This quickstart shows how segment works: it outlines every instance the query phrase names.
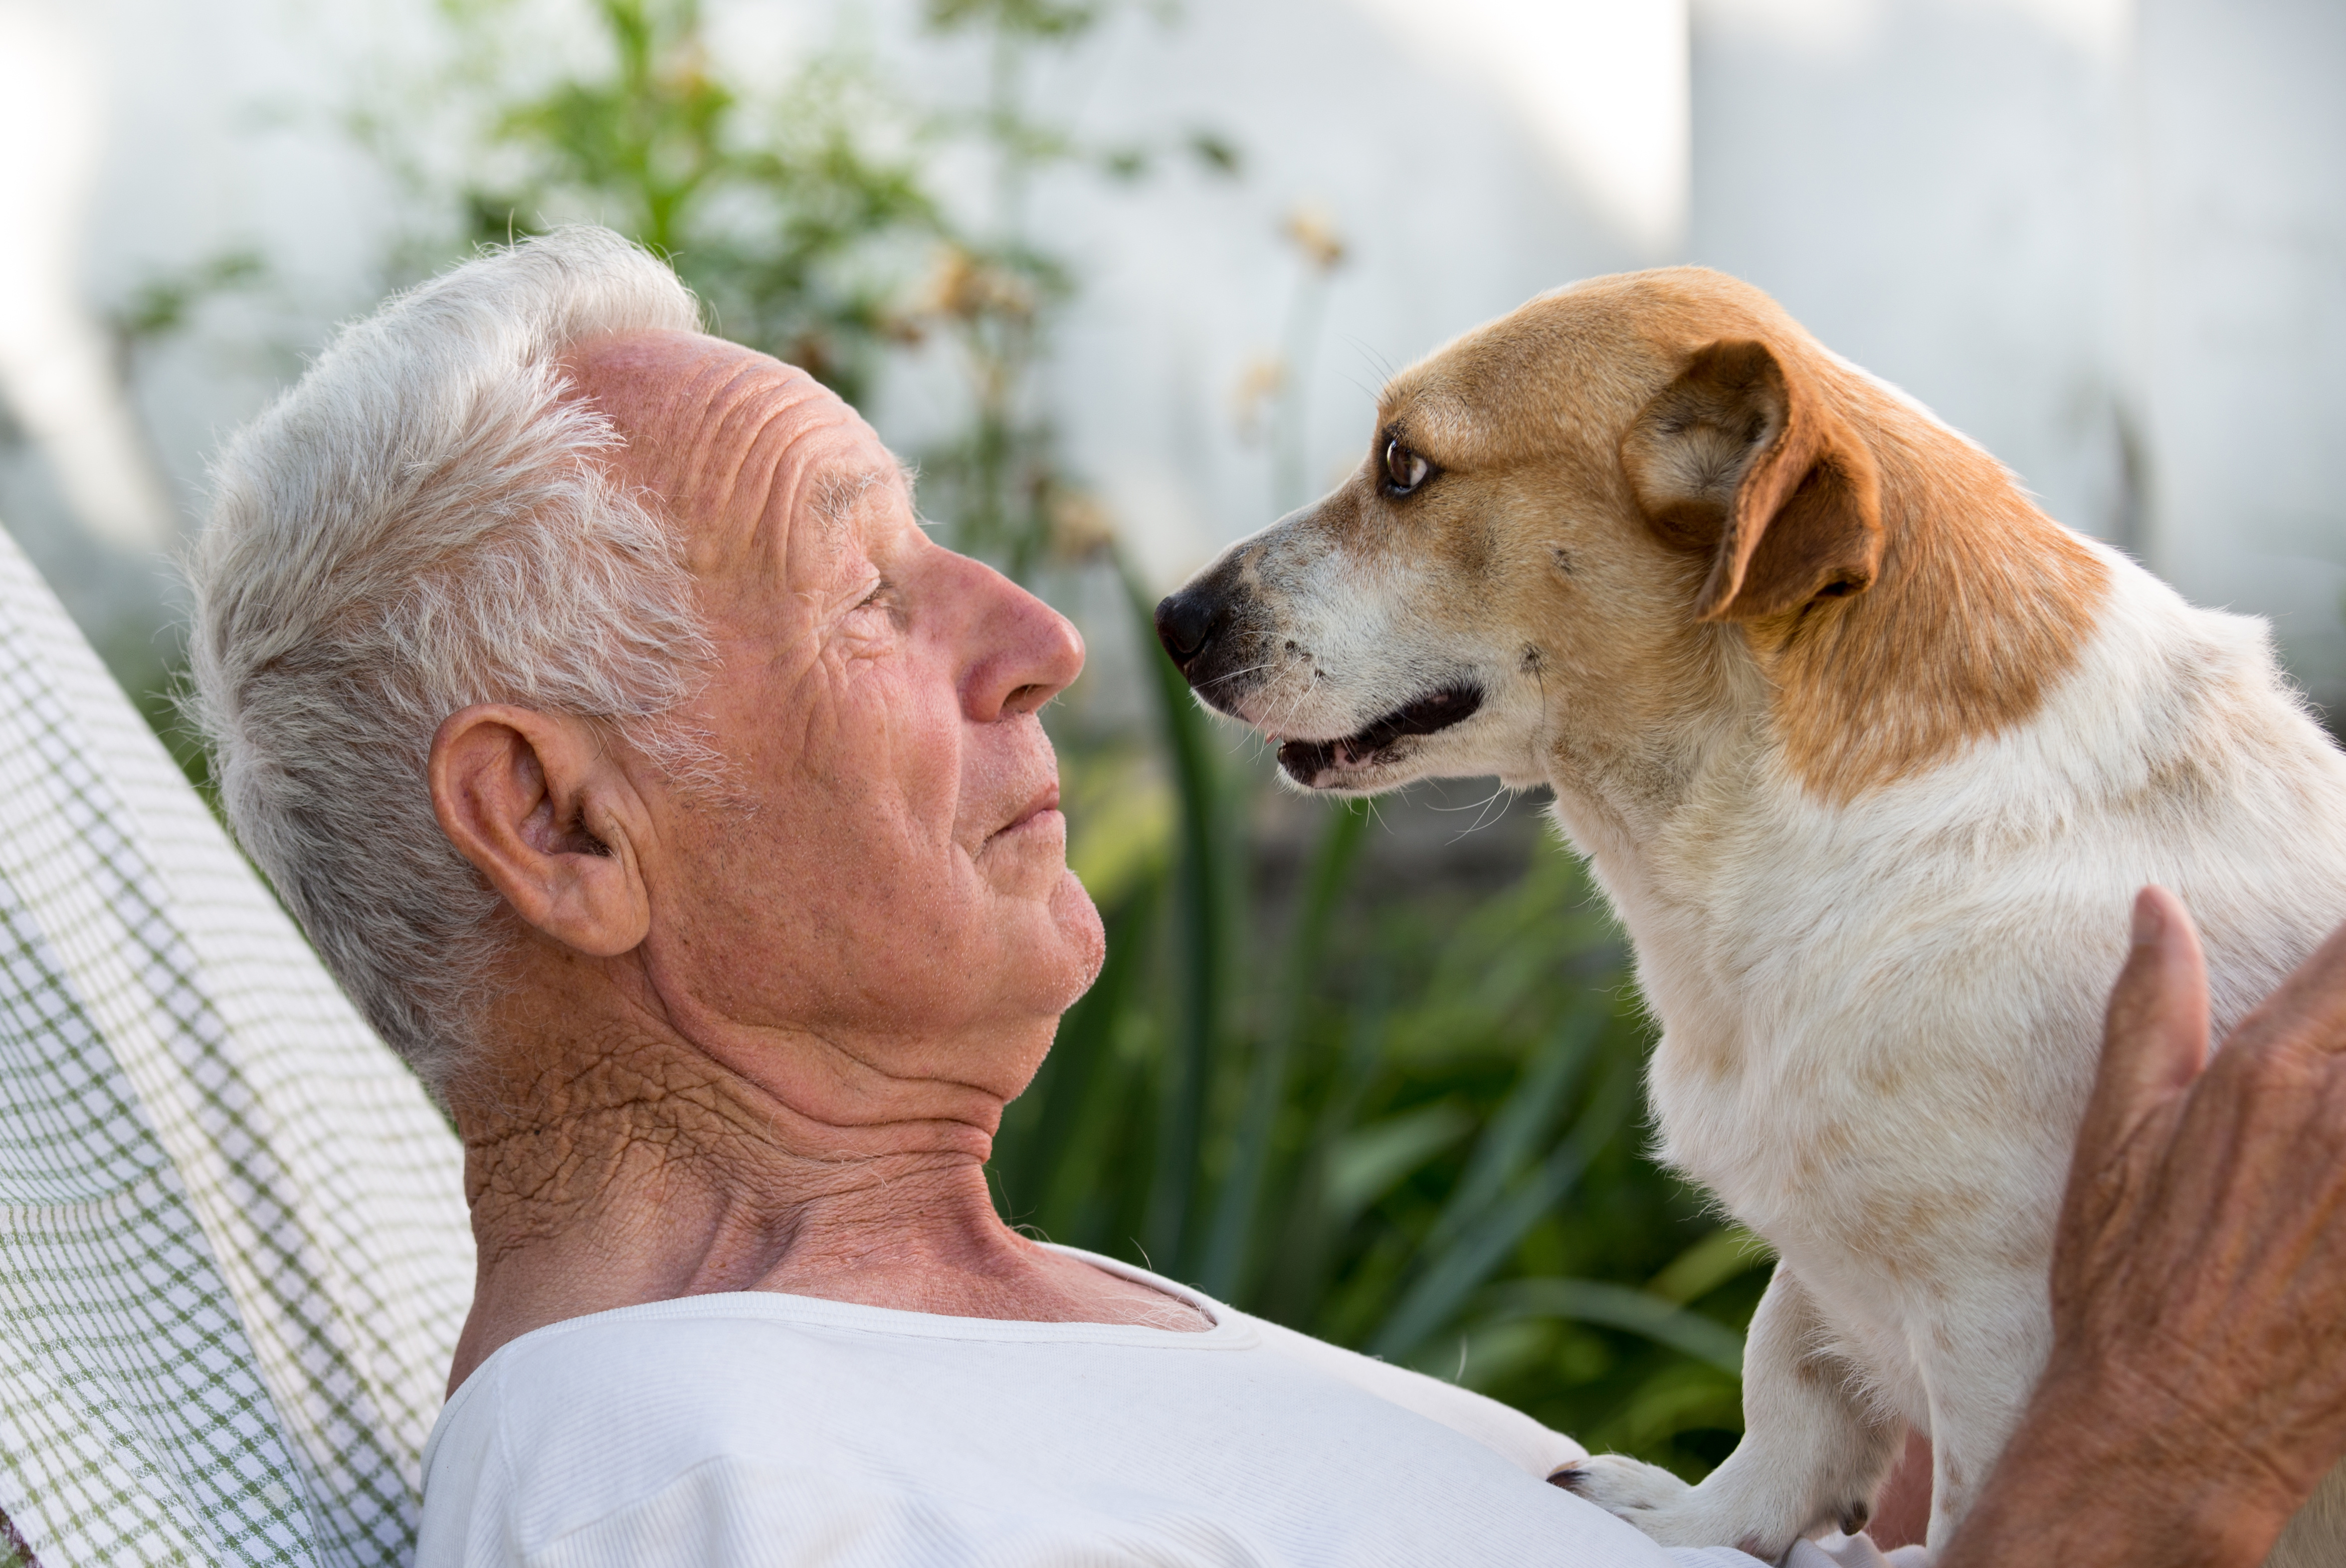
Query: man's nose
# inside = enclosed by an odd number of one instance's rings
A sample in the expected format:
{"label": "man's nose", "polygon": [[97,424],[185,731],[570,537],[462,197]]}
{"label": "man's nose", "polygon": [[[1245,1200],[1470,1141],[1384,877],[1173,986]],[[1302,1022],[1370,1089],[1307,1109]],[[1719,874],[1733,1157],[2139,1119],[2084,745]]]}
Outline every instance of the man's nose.
{"label": "man's nose", "polygon": [[955,602],[981,608],[968,625],[970,661],[964,677],[964,700],[970,718],[986,722],[1008,713],[1034,713],[1073,681],[1083,668],[1086,648],[1074,623],[1032,594],[980,563],[956,555],[949,559],[968,575],[956,585]]}
{"label": "man's nose", "polygon": [[1154,619],[1159,640],[1176,666],[1185,672],[1209,646],[1220,626],[1224,606],[1223,597],[1209,588],[1200,585],[1187,587],[1163,598],[1156,608]]}

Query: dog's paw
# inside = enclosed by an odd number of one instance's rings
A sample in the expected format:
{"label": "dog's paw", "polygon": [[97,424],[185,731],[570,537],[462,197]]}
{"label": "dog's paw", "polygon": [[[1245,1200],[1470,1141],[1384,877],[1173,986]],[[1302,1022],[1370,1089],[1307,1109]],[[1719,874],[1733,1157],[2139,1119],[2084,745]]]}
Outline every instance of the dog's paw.
{"label": "dog's paw", "polygon": [[[1668,1514],[1674,1505],[1682,1505],[1693,1497],[1696,1488],[1664,1469],[1618,1455],[1593,1455],[1550,1475],[1551,1482],[1645,1530],[1647,1518]],[[1696,1544],[1666,1541],[1665,1544]]]}
{"label": "dog's paw", "polygon": [[[1778,1561],[1802,1533],[1799,1523],[1775,1510],[1751,1507],[1714,1482],[1694,1487],[1664,1469],[1621,1456],[1599,1454],[1554,1471],[1549,1481],[1628,1522],[1664,1546],[1706,1547],[1732,1546],[1769,1563]],[[1862,1524],[1863,1508],[1856,1505],[1842,1514],[1852,1529]]]}

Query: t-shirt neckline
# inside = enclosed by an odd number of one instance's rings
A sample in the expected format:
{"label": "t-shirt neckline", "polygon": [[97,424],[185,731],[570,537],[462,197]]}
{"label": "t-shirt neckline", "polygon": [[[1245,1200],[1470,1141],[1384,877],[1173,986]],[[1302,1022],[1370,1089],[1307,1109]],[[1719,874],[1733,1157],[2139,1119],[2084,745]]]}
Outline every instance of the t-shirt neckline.
{"label": "t-shirt neckline", "polygon": [[[714,1292],[617,1308],[566,1322],[581,1323],[637,1316],[648,1319],[719,1317],[740,1311],[752,1316],[816,1326],[914,1337],[1007,1343],[1064,1342],[1131,1344],[1167,1349],[1228,1347],[1238,1341],[1251,1343],[1255,1336],[1240,1314],[1187,1286],[1115,1258],[1056,1244],[1038,1243],[1050,1250],[1158,1290],[1197,1309],[1210,1325],[1203,1330],[1171,1329],[1139,1324],[973,1318],[903,1309],[778,1291]],[[532,1334],[564,1327],[556,1323]]]}
{"label": "t-shirt neckline", "polygon": [[903,1336],[1002,1343],[1066,1343],[1117,1344],[1170,1349],[1238,1349],[1254,1343],[1258,1336],[1245,1316],[1187,1286],[1113,1257],[1052,1243],[1038,1243],[1050,1250],[1157,1290],[1198,1310],[1209,1323],[1204,1330],[1172,1329],[1138,1324],[989,1319],[937,1314],[778,1291],[752,1290],[706,1293],[627,1306],[563,1319],[520,1334],[491,1354],[457,1391],[457,1397],[523,1348],[590,1325],[633,1320],[654,1321],[747,1316],[817,1327]]}

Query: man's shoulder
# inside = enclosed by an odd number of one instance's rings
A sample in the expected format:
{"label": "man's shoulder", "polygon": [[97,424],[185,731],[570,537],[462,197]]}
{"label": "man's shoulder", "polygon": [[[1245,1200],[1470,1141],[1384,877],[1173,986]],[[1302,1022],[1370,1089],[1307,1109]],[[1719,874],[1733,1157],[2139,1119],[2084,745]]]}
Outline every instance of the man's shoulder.
{"label": "man's shoulder", "polygon": [[596,1314],[536,1329],[501,1348],[455,1392],[435,1427],[424,1456],[425,1528],[419,1563],[518,1562],[591,1524],[665,1518],[668,1510],[740,1493],[799,1497],[809,1486],[836,1494],[839,1420],[810,1419],[810,1411],[842,1410],[846,1373],[820,1334],[756,1301],[729,1303],[713,1298]]}
{"label": "man's shoulder", "polygon": [[838,1358],[835,1335],[758,1298],[709,1297],[598,1313],[541,1328],[499,1349],[454,1397],[440,1424],[444,1431],[480,1421],[493,1424],[518,1464],[577,1464],[611,1452],[642,1457],[649,1447],[677,1447],[679,1465],[701,1452],[740,1453],[743,1442],[788,1445],[805,1424],[740,1417],[771,1417],[772,1407],[751,1391],[789,1388],[806,1395],[829,1376]]}
{"label": "man's shoulder", "polygon": [[1500,1454],[1519,1469],[1542,1477],[1586,1456],[1586,1451],[1574,1440],[1550,1429],[1518,1410],[1468,1389],[1330,1343],[1268,1321],[1252,1320],[1265,1349],[1447,1428]]}

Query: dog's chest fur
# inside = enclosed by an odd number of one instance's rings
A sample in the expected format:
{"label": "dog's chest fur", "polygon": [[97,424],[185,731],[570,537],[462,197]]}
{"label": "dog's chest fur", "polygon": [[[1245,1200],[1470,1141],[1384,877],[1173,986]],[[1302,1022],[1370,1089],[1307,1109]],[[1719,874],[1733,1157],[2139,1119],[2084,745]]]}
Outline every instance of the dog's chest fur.
{"label": "dog's chest fur", "polygon": [[1708,748],[1679,798],[1660,803],[1587,800],[1560,782],[1556,815],[1592,863],[1632,935],[1642,988],[1664,1029],[1650,1076],[1663,1155],[1776,1246],[1825,1304],[1849,1349],[1908,1419],[1925,1418],[1913,1348],[1930,1345],[1952,1282],[1999,1276],[2035,1282],[2014,1311],[2036,1312],[2068,1151],[2097,1056],[2103,999],[2124,958],[2129,901],[2149,881],[2179,892],[2202,928],[2219,1033],[2346,917],[2346,761],[2302,713],[2276,672],[2259,624],[2188,607],[2163,585],[2112,554],[2112,589],[2080,661],[2035,718],[1928,771],[1840,804],[1819,804],[1771,755],[1764,726]]}

